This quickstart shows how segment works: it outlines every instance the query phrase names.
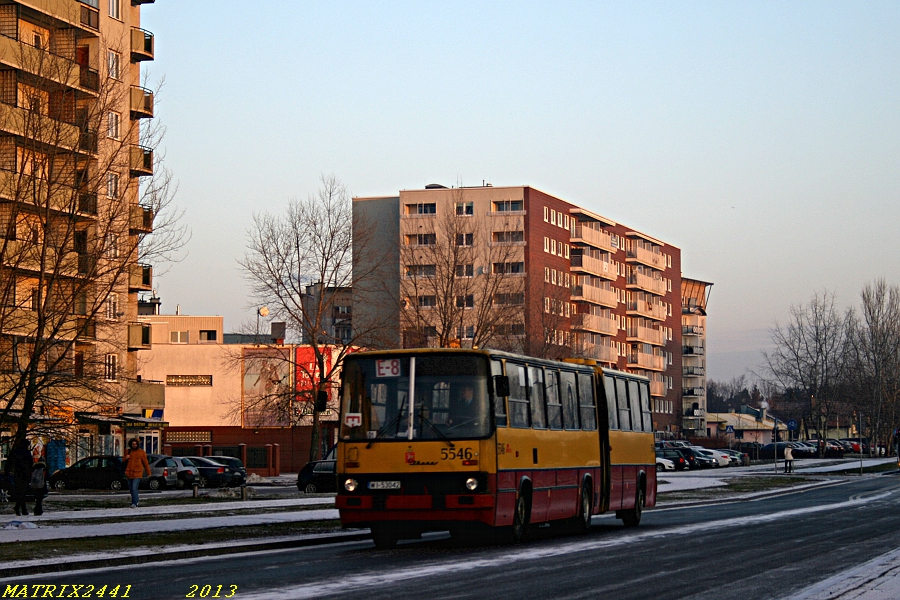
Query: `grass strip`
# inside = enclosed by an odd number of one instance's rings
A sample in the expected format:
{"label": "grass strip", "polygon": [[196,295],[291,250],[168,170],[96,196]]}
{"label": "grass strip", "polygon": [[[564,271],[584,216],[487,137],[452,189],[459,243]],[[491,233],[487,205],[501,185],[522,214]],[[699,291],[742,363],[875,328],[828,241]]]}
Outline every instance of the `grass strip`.
{"label": "grass strip", "polygon": [[131,550],[146,548],[159,552],[166,546],[183,545],[197,546],[199,550],[205,544],[259,539],[306,534],[316,534],[339,531],[341,526],[338,520],[328,520],[262,525],[239,526],[187,531],[147,533],[136,536],[113,536],[47,540],[0,545],[0,563],[14,560],[45,559],[55,561],[70,555]]}

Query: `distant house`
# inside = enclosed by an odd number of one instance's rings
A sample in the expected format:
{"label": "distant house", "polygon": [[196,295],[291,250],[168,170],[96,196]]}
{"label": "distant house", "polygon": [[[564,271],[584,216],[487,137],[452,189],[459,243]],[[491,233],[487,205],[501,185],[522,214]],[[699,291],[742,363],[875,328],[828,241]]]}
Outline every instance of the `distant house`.
{"label": "distant house", "polygon": [[743,405],[739,411],[733,411],[726,413],[707,413],[707,436],[722,438],[737,442],[757,442],[761,444],[768,444],[773,442],[773,433],[777,425],[779,440],[785,440],[788,431],[787,424],[780,419],[776,419],[768,415],[765,410]]}

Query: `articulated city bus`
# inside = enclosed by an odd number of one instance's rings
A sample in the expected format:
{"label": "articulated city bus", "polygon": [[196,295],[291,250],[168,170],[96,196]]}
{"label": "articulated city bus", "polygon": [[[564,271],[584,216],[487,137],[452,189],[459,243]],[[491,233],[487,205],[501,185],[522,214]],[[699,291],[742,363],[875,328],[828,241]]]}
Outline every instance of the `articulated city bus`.
{"label": "articulated city bus", "polygon": [[343,367],[340,435],[337,456],[338,495],[336,501],[343,527],[370,527],[377,547],[393,547],[398,539],[419,537],[426,530],[450,530],[455,536],[475,527],[504,527],[517,542],[524,538],[531,524],[564,521],[586,532],[592,515],[612,511],[629,526],[638,525],[643,507],[656,505],[656,474],[648,379],[638,376],[578,362],[555,362],[491,350],[419,349],[357,353],[346,357]]}

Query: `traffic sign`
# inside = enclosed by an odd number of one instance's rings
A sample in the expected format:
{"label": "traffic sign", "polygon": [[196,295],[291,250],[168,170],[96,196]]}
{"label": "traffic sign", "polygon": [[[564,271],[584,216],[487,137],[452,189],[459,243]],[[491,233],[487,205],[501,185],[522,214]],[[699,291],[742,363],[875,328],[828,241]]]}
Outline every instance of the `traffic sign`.
{"label": "traffic sign", "polygon": [[727,425],[725,429],[725,433],[728,434],[734,434],[734,426],[731,425]]}
{"label": "traffic sign", "polygon": [[792,419],[787,422],[787,426],[790,431],[793,431],[797,429],[797,423],[796,421]]}

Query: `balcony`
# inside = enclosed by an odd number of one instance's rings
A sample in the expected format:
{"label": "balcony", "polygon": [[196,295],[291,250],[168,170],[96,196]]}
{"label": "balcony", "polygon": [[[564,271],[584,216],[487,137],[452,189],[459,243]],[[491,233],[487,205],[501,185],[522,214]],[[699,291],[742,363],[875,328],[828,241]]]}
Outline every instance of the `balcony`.
{"label": "balcony", "polygon": [[154,60],[154,37],[151,32],[138,28],[132,28],[131,33],[131,61],[136,62],[150,60]]}
{"label": "balcony", "polygon": [[572,299],[599,304],[606,307],[615,308],[618,303],[618,299],[615,290],[596,287],[588,285],[577,285],[572,287]]}
{"label": "balcony", "polygon": [[77,261],[77,271],[79,275],[89,275],[94,272],[97,263],[97,259],[96,255],[90,254],[85,254],[78,254]]}
{"label": "balcony", "polygon": [[658,252],[654,252],[638,246],[634,246],[627,251],[626,255],[628,262],[638,262],[656,269],[662,270],[666,267],[664,255]]}
{"label": "balcony", "polygon": [[576,254],[571,255],[571,265],[573,271],[578,271],[585,272],[614,281],[618,278],[616,265],[610,261],[601,260],[588,255]]}
{"label": "balcony", "polygon": [[665,357],[641,352],[630,351],[627,360],[629,367],[640,368],[657,371],[662,371],[665,367]]}
{"label": "balcony", "polygon": [[683,346],[683,350],[682,355],[695,355],[699,356],[701,355],[705,355],[705,348],[701,346]]}
{"label": "balcony", "polygon": [[151,90],[138,86],[131,86],[130,91],[130,110],[132,119],[152,118],[154,115],[154,95]]}
{"label": "balcony", "polygon": [[600,362],[609,363],[616,363],[618,359],[618,354],[616,348],[601,344],[586,343],[581,344],[578,349],[580,355],[586,358],[594,359]]}
{"label": "balcony", "polygon": [[84,317],[80,317],[75,320],[76,329],[75,334],[77,338],[91,340],[96,339],[96,325],[95,320]]}
{"label": "balcony", "polygon": [[133,177],[146,176],[152,175],[154,170],[153,159],[153,150],[146,147],[136,145],[132,145],[130,149],[130,172]]}
{"label": "balcony", "polygon": [[143,381],[128,381],[126,387],[126,404],[139,407],[142,409],[165,409],[165,386],[163,382],[150,382],[145,380]]}
{"label": "balcony", "polygon": [[86,65],[78,65],[79,69],[79,85],[84,88],[95,92],[99,91],[100,83],[99,75],[98,71]]}
{"label": "balcony", "polygon": [[666,282],[660,278],[654,278],[647,275],[635,272],[627,275],[627,286],[630,288],[637,288],[651,293],[657,295],[664,295],[667,289]]}
{"label": "balcony", "polygon": [[136,204],[131,206],[131,210],[129,226],[132,235],[151,233],[153,229],[153,223],[154,215],[152,209],[144,206]]}
{"label": "balcony", "polygon": [[701,377],[705,376],[705,368],[698,366],[683,366],[683,377]]}
{"label": "balcony", "polygon": [[573,315],[573,328],[611,335],[616,335],[618,328],[618,321],[613,317],[608,317],[591,314],[581,313]]}
{"label": "balcony", "polygon": [[659,381],[651,380],[649,385],[650,391],[651,396],[660,397],[664,397],[666,394],[666,385],[664,381]]}
{"label": "balcony", "polygon": [[682,397],[699,397],[704,395],[704,389],[701,387],[691,387],[687,388],[683,388],[682,393]]}
{"label": "balcony", "polygon": [[626,308],[627,314],[632,315],[637,315],[656,320],[665,320],[667,316],[666,306],[659,302],[652,302],[640,300],[628,302]]}
{"label": "balcony", "polygon": [[78,211],[85,214],[94,216],[97,215],[97,195],[89,193],[78,193]]}
{"label": "balcony", "polygon": [[95,154],[98,152],[98,132],[87,129],[81,129],[79,136],[79,149],[85,152]]}
{"label": "balcony", "polygon": [[86,6],[82,4],[80,7],[80,24],[84,26],[95,30],[99,30],[99,12],[97,9]]}
{"label": "balcony", "polygon": [[151,324],[137,322],[128,324],[128,351],[141,350],[146,350],[151,348]]}
{"label": "balcony", "polygon": [[136,6],[144,4],[151,4],[155,2],[155,0],[131,0],[131,5]]}
{"label": "balcony", "polygon": [[617,248],[613,246],[610,234],[600,231],[595,230],[585,226],[575,226],[574,231],[571,237],[571,241],[575,243],[580,243],[588,245],[611,252],[616,252]]}
{"label": "balcony", "polygon": [[143,264],[133,264],[129,266],[129,291],[148,291],[152,289],[152,266]]}
{"label": "balcony", "polygon": [[642,326],[633,326],[627,328],[627,341],[636,341],[648,343],[654,345],[663,345],[664,341],[662,332],[658,329]]}
{"label": "balcony", "polygon": [[687,326],[683,326],[682,331],[683,335],[704,335],[706,329],[702,326],[696,325],[691,325]]}

